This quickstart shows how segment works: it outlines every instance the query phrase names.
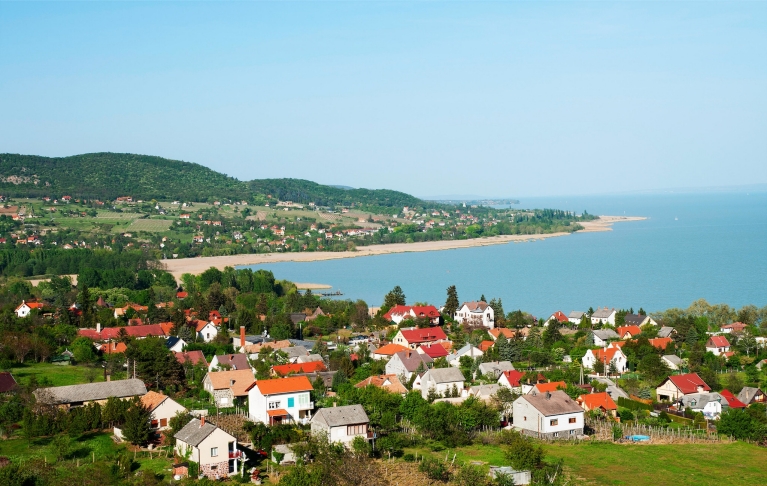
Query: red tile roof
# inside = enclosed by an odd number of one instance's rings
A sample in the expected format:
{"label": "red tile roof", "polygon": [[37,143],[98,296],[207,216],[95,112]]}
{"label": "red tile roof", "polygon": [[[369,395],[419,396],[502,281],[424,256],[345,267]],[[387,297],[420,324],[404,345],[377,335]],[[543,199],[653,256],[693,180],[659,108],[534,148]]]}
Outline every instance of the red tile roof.
{"label": "red tile roof", "polygon": [[748,325],[741,322],[736,322],[729,324],[720,326],[721,329],[729,329],[735,332],[739,332],[744,330],[744,329],[748,327]]}
{"label": "red tile roof", "polygon": [[489,334],[496,340],[502,333],[506,339],[511,339],[515,336],[515,332],[513,330],[506,328],[494,328],[489,331]]}
{"label": "red tile roof", "polygon": [[671,338],[665,337],[667,338],[658,338],[650,339],[648,340],[651,345],[656,348],[660,350],[665,350],[668,345],[672,342]]}
{"label": "red tile roof", "polygon": [[712,389],[695,373],[689,373],[687,374],[675,375],[669,376],[669,379],[683,394],[698,393],[698,386],[702,387],[704,391],[709,391]]}
{"label": "red tile roof", "polygon": [[712,336],[707,343],[705,347],[729,347],[730,345],[726,337],[722,336]]}
{"label": "red tile roof", "polygon": [[552,317],[561,323],[568,322],[569,320],[567,316],[561,311],[557,311],[550,317]]}
{"label": "red tile roof", "polygon": [[432,319],[439,318],[441,313],[433,306],[418,306],[396,305],[387,312],[384,316],[387,320],[392,320],[392,317],[396,315],[405,316],[411,316],[414,314],[416,318],[421,317]]}
{"label": "red tile roof", "polygon": [[585,405],[584,409],[588,411],[589,410],[597,409],[601,408],[607,411],[613,410],[617,410],[617,406],[613,400],[607,392],[602,392],[600,393],[586,394],[579,396],[577,400],[580,404]]}
{"label": "red tile roof", "polygon": [[207,369],[208,365],[207,361],[201,350],[193,350],[195,351],[179,352],[175,352],[176,359],[182,364],[188,361],[195,365],[202,363]]}
{"label": "red tile roof", "polygon": [[391,343],[378,348],[373,354],[378,354],[384,356],[392,356],[398,352],[407,350],[408,348],[404,346],[397,344]]}
{"label": "red tile roof", "polygon": [[439,343],[433,343],[420,346],[419,350],[433,359],[441,357],[445,357],[449,354],[446,348]]}
{"label": "red tile roof", "polygon": [[290,377],[265,380],[257,380],[254,384],[263,395],[270,395],[304,391],[309,391],[313,389],[312,384],[306,376],[300,376],[296,377]]}
{"label": "red tile roof", "polygon": [[412,344],[416,343],[433,342],[447,339],[447,337],[442,329],[438,327],[432,328],[419,328],[407,330],[403,328],[401,331],[402,335],[408,343]]}
{"label": "red tile roof", "polygon": [[505,371],[502,373],[507,379],[509,383],[512,387],[521,387],[521,379],[525,374],[517,370],[513,370],[511,371]]}
{"label": "red tile roof", "polygon": [[725,389],[719,393],[727,400],[729,408],[745,408],[748,406],[745,404],[736,397],[730,391]]}
{"label": "red tile roof", "polygon": [[554,382],[542,383],[536,384],[535,387],[540,393],[551,392],[555,391],[558,389],[565,389],[567,386],[564,381]]}
{"label": "red tile roof", "polygon": [[182,292],[177,292],[176,297],[180,299],[183,299],[187,297],[188,295],[188,293],[184,291],[180,291]]}
{"label": "red tile roof", "polygon": [[124,343],[120,342],[111,342],[109,343],[103,344],[100,348],[101,351],[106,354],[110,354],[125,353],[127,349],[127,347]]}
{"label": "red tile roof", "polygon": [[489,340],[485,340],[480,343],[478,347],[480,351],[485,352],[495,344],[495,341]]}
{"label": "red tile roof", "polygon": [[[615,355],[620,349],[620,347],[609,347],[606,349],[600,348],[592,351],[592,353],[598,361],[608,363],[612,362],[615,357]],[[616,344],[615,342],[611,344]]]}
{"label": "red tile roof", "polygon": [[627,326],[623,326],[616,328],[616,331],[622,340],[627,334],[631,337],[635,337],[640,334],[641,334],[641,330],[638,326],[634,325]]}
{"label": "red tile roof", "polygon": [[150,325],[127,326],[119,327],[113,327],[103,328],[100,333],[93,329],[78,329],[78,335],[89,338],[95,341],[102,340],[104,341],[117,339],[120,333],[120,329],[124,329],[128,336],[134,337],[165,336],[165,332],[159,324],[154,324]]}
{"label": "red tile roof", "polygon": [[321,360],[316,362],[310,362],[273,366],[272,369],[277,375],[284,376],[294,373],[312,373],[327,370],[324,364]]}

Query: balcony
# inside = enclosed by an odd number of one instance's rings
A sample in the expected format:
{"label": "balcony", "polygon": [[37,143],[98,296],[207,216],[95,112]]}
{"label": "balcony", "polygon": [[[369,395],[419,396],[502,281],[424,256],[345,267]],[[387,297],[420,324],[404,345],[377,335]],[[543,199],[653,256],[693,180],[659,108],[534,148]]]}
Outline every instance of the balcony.
{"label": "balcony", "polygon": [[229,451],[228,458],[231,459],[238,459],[242,457],[242,451],[237,450],[235,451]]}
{"label": "balcony", "polygon": [[297,408],[300,410],[313,410],[314,408],[314,402],[310,402],[306,404],[298,404]]}

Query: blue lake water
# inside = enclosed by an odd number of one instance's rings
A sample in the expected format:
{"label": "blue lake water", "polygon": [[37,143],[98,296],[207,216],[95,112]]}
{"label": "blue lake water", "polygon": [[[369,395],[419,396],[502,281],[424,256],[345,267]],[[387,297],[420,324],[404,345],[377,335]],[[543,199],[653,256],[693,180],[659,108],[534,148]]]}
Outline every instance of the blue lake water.
{"label": "blue lake water", "polygon": [[386,292],[398,284],[402,287],[409,302],[428,302],[439,306],[444,303],[448,285],[457,285],[459,300],[476,300],[482,295],[501,298],[506,312],[519,308],[542,317],[557,311],[585,310],[590,307],[643,308],[649,312],[675,307],[685,307],[698,298],[739,307],[746,304],[767,305],[767,193],[742,193],[683,194],[545,198],[526,198],[514,207],[566,209],[594,214],[646,216],[646,221],[615,223],[611,232],[577,234],[540,241],[443,251],[408,253],[304,263],[291,262],[250,266],[272,270],[276,277],[301,282],[326,283],[342,291],[345,298],[365,300],[370,305],[380,305]]}

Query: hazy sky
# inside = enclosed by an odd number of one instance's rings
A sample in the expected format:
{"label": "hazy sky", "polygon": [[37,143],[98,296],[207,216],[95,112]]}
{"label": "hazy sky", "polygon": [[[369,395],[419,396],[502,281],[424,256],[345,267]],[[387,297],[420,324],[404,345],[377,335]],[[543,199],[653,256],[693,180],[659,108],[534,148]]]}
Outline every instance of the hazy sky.
{"label": "hazy sky", "polygon": [[102,151],[144,153],[197,162],[239,178],[296,177],[329,184],[396,189],[421,196],[452,194],[511,196],[599,193],[677,187],[767,183],[767,3],[763,2],[384,2],[235,2],[25,3],[0,1],[0,151],[56,156]]}

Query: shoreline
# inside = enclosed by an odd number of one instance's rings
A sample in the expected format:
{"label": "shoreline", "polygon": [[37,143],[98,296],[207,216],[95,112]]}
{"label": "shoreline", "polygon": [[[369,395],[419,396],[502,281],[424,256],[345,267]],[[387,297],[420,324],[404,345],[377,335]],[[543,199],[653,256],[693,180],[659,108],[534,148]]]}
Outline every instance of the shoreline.
{"label": "shoreline", "polygon": [[[413,243],[399,243],[359,247],[356,251],[334,252],[326,252],[266,253],[174,259],[161,261],[167,271],[179,280],[183,273],[199,274],[211,267],[222,269],[227,266],[231,267],[269,263],[292,262],[308,262],[412,252],[437,251],[486,246],[518,242],[534,241],[574,234],[572,233],[561,232],[557,233],[525,235],[504,235],[464,240],[447,240]],[[645,220],[645,217],[623,216],[600,216],[598,220],[580,223],[584,228],[574,233],[588,233],[611,231],[613,223]],[[303,283],[302,285],[314,285],[306,288],[330,288],[312,284]]]}

